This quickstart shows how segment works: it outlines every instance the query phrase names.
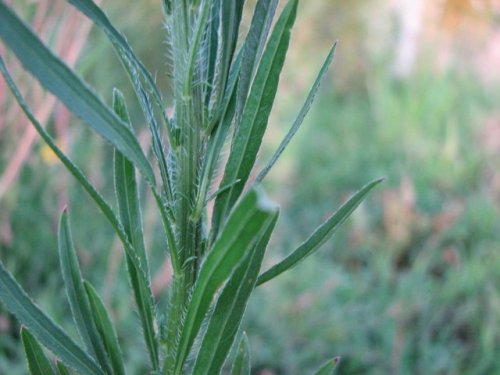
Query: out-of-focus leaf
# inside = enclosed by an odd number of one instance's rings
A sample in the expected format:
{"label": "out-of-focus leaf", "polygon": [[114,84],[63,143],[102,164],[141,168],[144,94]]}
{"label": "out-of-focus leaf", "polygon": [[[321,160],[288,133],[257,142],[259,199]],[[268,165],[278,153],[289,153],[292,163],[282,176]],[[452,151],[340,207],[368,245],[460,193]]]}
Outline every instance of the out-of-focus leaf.
{"label": "out-of-focus leaf", "polygon": [[29,332],[26,328],[22,327],[21,330],[21,337],[26,356],[27,361],[29,370],[31,375],[55,375],[52,367],[49,361],[45,355],[41,347],[33,336]]}
{"label": "out-of-focus leaf", "polygon": [[321,245],[330,238],[364,199],[369,192],[384,179],[378,179],[366,185],[357,192],[320,226],[316,230],[312,235],[285,259],[272,267],[267,271],[260,275],[256,285],[260,285],[272,279],[282,273],[293,267],[320,248]]}
{"label": "out-of-focus leaf", "polygon": [[239,344],[232,368],[231,375],[250,375],[251,371],[250,354],[250,350],[248,340],[246,333],[243,333],[242,337]]}
{"label": "out-of-focus leaf", "polygon": [[85,375],[106,375],[88,354],[82,349],[58,326],[49,318],[33,303],[29,297],[0,262],[0,300],[11,313],[14,314],[21,324],[25,326],[37,340],[61,359],[64,363]]}
{"label": "out-of-focus leaf", "polygon": [[36,130],[49,147],[94,201],[111,225],[120,239],[127,255],[133,262],[136,269],[140,270],[139,277],[143,279],[143,283],[148,285],[148,279],[144,271],[141,266],[141,262],[129,241],[127,236],[122,226],[113,210],[100,194],[76,165],[61,151],[52,138],[37,120],[27,104],[6,68],[4,61],[0,55],[0,70],[16,100]]}
{"label": "out-of-focus leaf", "polygon": [[44,45],[36,35],[30,30],[4,2],[0,0],[0,37],[16,55],[26,69],[32,73],[46,89],[50,91],[65,104],[68,109],[80,118],[136,165],[146,179],[152,183],[154,179],[154,173],[135,136],[120,120],[109,107],[104,104],[90,88],[70,69]]}
{"label": "out-of-focus leaf", "polygon": [[114,328],[114,326],[101,299],[96,291],[89,282],[84,281],[84,287],[88,297],[94,321],[101,338],[104,344],[105,349],[110,359],[113,371],[113,375],[125,375],[125,370],[122,355]]}
{"label": "out-of-focus leaf", "polygon": [[101,366],[107,373],[111,372],[106,354],[91,313],[88,299],[83,286],[82,276],[73,243],[66,209],[62,214],[60,219],[58,235],[58,243],[60,266],[68,299],[73,317],[78,330],[89,352],[93,354]]}
{"label": "out-of-focus leaf", "polygon": [[330,360],[323,365],[315,374],[316,375],[333,375],[333,374],[340,359],[337,357],[331,360]]}

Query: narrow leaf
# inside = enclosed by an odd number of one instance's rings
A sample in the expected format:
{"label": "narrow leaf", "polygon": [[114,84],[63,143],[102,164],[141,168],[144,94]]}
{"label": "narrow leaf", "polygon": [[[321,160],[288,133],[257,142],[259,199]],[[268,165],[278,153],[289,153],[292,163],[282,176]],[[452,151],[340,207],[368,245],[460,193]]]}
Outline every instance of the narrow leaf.
{"label": "narrow leaf", "polygon": [[148,70],[136,55],[124,36],[113,26],[104,12],[91,0],[69,0],[69,2],[84,14],[91,20],[106,34],[115,48],[119,56],[126,65],[131,64],[135,70],[139,71],[146,82],[149,89],[153,94],[157,103],[163,106],[163,101],[153,78]]}
{"label": "narrow leaf", "polygon": [[0,70],[16,100],[36,130],[49,147],[89,195],[99,208],[111,225],[123,244],[125,252],[128,258],[132,260],[136,269],[140,271],[138,275],[143,281],[146,286],[148,283],[148,279],[144,271],[141,266],[141,262],[129,241],[127,236],[122,226],[113,210],[95,188],[88,180],[78,167],[61,151],[52,138],[34,116],[6,68],[3,60],[0,55]]}
{"label": "narrow leaf", "polygon": [[[171,129],[171,125],[167,118],[165,105],[150,73],[144,66],[136,56],[124,36],[119,33],[111,24],[102,10],[94,3],[90,0],[75,0],[71,2],[101,28],[109,38],[128,75],[133,87],[152,137],[152,148],[158,163],[164,188],[168,198],[172,199],[173,195],[172,190],[172,186],[166,160],[163,142],[161,135],[161,130],[156,119],[155,113],[150,99],[148,93],[152,92],[156,103],[162,112],[162,117],[166,124],[166,129],[170,139]],[[143,80],[146,80],[146,89],[143,84]]]}
{"label": "narrow leaf", "polygon": [[275,215],[275,209],[271,208],[255,190],[251,190],[236,207],[230,216],[219,238],[214,244],[202,265],[192,293],[192,297],[187,310],[185,322],[179,343],[179,347],[176,359],[175,374],[180,374],[187,356],[195,338],[208,311],[217,290],[221,285],[231,274],[242,260],[253,249],[261,235],[262,231],[267,228],[268,220]]}
{"label": "narrow leaf", "polygon": [[244,43],[243,50],[243,60],[238,89],[237,113],[241,114],[243,108],[245,103],[254,73],[262,54],[263,49],[267,40],[269,32],[275,13],[278,4],[278,0],[259,0],[256,4],[249,31]]}
{"label": "narrow leaf", "polygon": [[269,162],[259,174],[254,182],[260,183],[274,165],[290,142],[302,124],[305,117],[309,111],[320,86],[320,85],[330,66],[334,56],[335,48],[335,44],[330,51],[309,93],[307,98],[296,119]]}
{"label": "narrow leaf", "polygon": [[[159,165],[162,180],[167,196],[170,200],[173,196],[172,191],[172,184],[170,180],[170,173],[168,170],[160,128],[156,119],[149,97],[148,92],[152,93],[156,104],[161,110],[168,134],[170,135],[171,127],[168,121],[164,102],[151,74],[136,55],[124,36],[113,26],[104,12],[91,0],[70,0],[69,2],[84,14],[100,28],[107,36],[113,46],[125,69],[128,75],[138,99],[152,137],[152,148]],[[147,84],[144,89],[143,81]]]}
{"label": "narrow leaf", "polygon": [[206,331],[203,336],[201,346],[198,353],[192,375],[200,375],[219,374],[236,337],[238,329],[241,323],[250,296],[255,286],[265,252],[270,238],[278,218],[278,211],[269,219],[267,225],[258,242],[236,269],[225,286],[217,301]]}
{"label": "narrow leaf", "polygon": [[49,361],[45,355],[41,347],[33,336],[29,332],[26,328],[22,327],[21,330],[21,337],[27,360],[29,370],[31,375],[55,375],[52,367]]}
{"label": "narrow leaf", "polygon": [[364,199],[369,192],[384,179],[379,179],[367,184],[356,193],[319,227],[316,230],[312,235],[285,259],[272,267],[267,271],[260,275],[257,282],[258,286],[270,280],[289,269],[293,267],[320,248],[321,245],[330,238]]}
{"label": "narrow leaf", "polygon": [[290,0],[283,11],[273,31],[260,63],[247,101],[243,111],[241,123],[237,125],[228,160],[225,169],[221,187],[237,180],[241,181],[235,184],[216,199],[212,224],[213,231],[216,236],[231,209],[243,190],[255,162],[267,124],[276,93],[280,74],[288,47],[292,25],[295,19],[297,7],[297,0]]}
{"label": "narrow leaf", "polygon": [[168,248],[171,260],[174,273],[181,272],[181,268],[180,264],[179,255],[177,252],[177,245],[175,241],[175,236],[173,226],[174,224],[172,219],[170,218],[169,213],[167,206],[168,203],[165,203],[163,199],[155,189],[152,189],[153,195],[154,197],[160,212],[166,237],[167,243]]}
{"label": "narrow leaf", "polygon": [[0,37],[16,55],[26,69],[32,73],[47,90],[51,92],[64,103],[69,110],[79,117],[93,129],[136,164],[143,175],[151,184],[154,180],[154,173],[137,140],[132,132],[126,128],[110,108],[106,106],[86,84],[42,43],[38,37],[17,17],[4,2],[0,0]]}
{"label": "narrow leaf", "polygon": [[216,76],[217,82],[214,84],[217,97],[215,101],[215,108],[219,109],[225,95],[228,77],[228,73],[232,62],[237,40],[239,28],[241,21],[244,2],[243,0],[221,0],[221,15],[219,41],[221,45],[220,52],[216,66],[219,72]]}
{"label": "narrow leaf", "polygon": [[[227,74],[230,70],[231,61],[232,61],[237,42],[244,4],[244,0],[222,0],[221,24],[222,44],[221,71],[225,72],[227,79]],[[223,87],[225,87],[224,83]]]}
{"label": "narrow leaf", "polygon": [[35,305],[24,291],[0,262],[0,299],[11,313],[15,315],[19,322],[27,328],[37,340],[61,359],[64,363],[85,375],[103,375],[105,374],[93,360],[58,326]]}
{"label": "narrow leaf", "polygon": [[114,326],[101,299],[96,291],[91,284],[84,280],[84,287],[89,300],[94,322],[95,322],[97,329],[104,344],[104,347],[111,361],[113,371],[113,375],[125,375],[125,370],[122,355],[114,328]]}
{"label": "narrow leaf", "polygon": [[214,0],[212,3],[212,8],[209,26],[207,29],[204,43],[202,51],[203,60],[206,61],[206,69],[204,72],[206,80],[208,84],[204,86],[205,93],[205,105],[209,106],[213,87],[214,87],[215,71],[216,66],[219,41],[219,29],[221,16],[220,7],[220,0]]}
{"label": "narrow leaf", "polygon": [[162,343],[166,346],[166,351],[163,366],[163,373],[170,375],[174,373],[176,356],[178,351],[179,337],[184,325],[185,302],[188,291],[186,288],[186,275],[183,271],[178,273],[174,273],[171,281],[170,292],[168,296],[168,318],[165,327],[164,335]]}
{"label": "narrow leaf", "polygon": [[[135,91],[136,91],[138,98],[152,137],[152,150],[157,160],[165,194],[169,201],[173,201],[173,187],[171,179],[171,172],[167,163],[167,159],[164,148],[160,127],[157,122],[151,102],[147,93],[142,86],[138,78],[136,78],[134,73],[131,73]],[[170,129],[168,123],[166,129]]]}
{"label": "narrow leaf", "polygon": [[[114,176],[115,188],[120,218],[122,224],[128,239],[131,243],[132,247],[141,263],[143,269],[149,280],[149,269],[144,245],[143,228],[141,208],[135,173],[134,165],[122,155],[119,151],[115,150],[114,167]],[[150,356],[151,363],[154,370],[159,369],[158,345],[155,337],[154,322],[154,302],[151,290],[149,284],[145,284],[139,276],[139,271],[134,265],[133,261],[127,257],[127,266],[133,291],[138,308],[143,330],[144,337]],[[129,117],[123,95],[118,90],[114,90],[113,95],[113,106],[116,113],[124,123],[129,124]]]}
{"label": "narrow leaf", "polygon": [[192,89],[194,71],[200,51],[200,45],[207,29],[207,25],[209,25],[211,6],[211,1],[203,1],[202,5],[199,8],[196,23],[190,43],[188,55],[187,66],[184,81],[183,94],[187,96]]}
{"label": "narrow leaf", "polygon": [[89,352],[96,357],[101,367],[107,370],[107,374],[111,372],[107,358],[105,354],[103,345],[96,327],[91,313],[88,299],[83,286],[83,282],[80,269],[74,248],[67,213],[65,210],[61,216],[59,225],[58,238],[58,243],[60,266],[68,299],[74,320],[78,330]]}
{"label": "narrow leaf", "polygon": [[[202,212],[205,205],[208,200],[207,197],[212,180],[216,174],[216,169],[220,155],[235,113],[236,91],[239,69],[241,65],[241,54],[239,54],[232,66],[229,77],[227,93],[223,106],[223,112],[220,123],[213,123],[213,126],[217,126],[215,130],[209,139],[206,155],[203,162],[201,182],[197,197],[193,216],[195,219],[201,217]],[[206,133],[211,133],[213,129],[209,128]],[[219,187],[219,193],[222,189],[227,187]]]}
{"label": "narrow leaf", "polygon": [[250,355],[250,351],[247,334],[243,332],[243,335],[240,341],[235,358],[233,364],[232,368],[231,375],[250,375],[251,371]]}
{"label": "narrow leaf", "polygon": [[56,367],[59,375],[71,375],[70,371],[67,368],[62,362],[58,361],[56,361]]}
{"label": "narrow leaf", "polygon": [[337,357],[325,363],[315,374],[316,375],[333,375],[334,372],[338,363],[339,363],[340,359],[341,358]]}

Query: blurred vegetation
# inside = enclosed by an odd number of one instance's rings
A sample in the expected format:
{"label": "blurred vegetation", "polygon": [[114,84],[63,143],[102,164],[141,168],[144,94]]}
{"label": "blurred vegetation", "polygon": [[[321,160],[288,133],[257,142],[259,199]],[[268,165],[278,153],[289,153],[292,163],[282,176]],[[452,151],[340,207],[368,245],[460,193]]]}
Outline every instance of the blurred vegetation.
{"label": "blurred vegetation", "polygon": [[[282,78],[279,107],[274,110],[268,141],[269,150],[279,142],[295,115],[331,42],[339,40],[335,65],[300,133],[272,175],[266,189],[285,207],[269,265],[308,236],[320,214],[325,216],[354,190],[374,177],[387,176],[384,186],[361,207],[334,240],[325,244],[320,256],[306,260],[294,274],[281,276],[274,284],[260,288],[250,305],[244,329],[249,333],[256,374],[308,374],[314,365],[335,354],[343,357],[338,374],[488,375],[500,373],[500,162],[500,8],[494,1],[445,0],[439,1],[331,1],[311,0],[303,2],[292,44],[291,59]],[[16,180],[0,200],[0,257],[58,323],[67,320],[68,307],[56,303],[63,292],[55,256],[55,230],[58,213],[67,200],[71,203],[75,239],[90,281],[100,286],[111,305],[123,339],[137,335],[130,320],[136,318],[130,300],[121,298],[127,287],[126,276],[120,271],[121,253],[100,214],[60,168],[44,152],[43,146],[35,144]],[[166,89],[165,60],[160,13],[156,2],[104,2],[106,8],[148,66]],[[62,110],[56,106],[46,125],[64,139],[73,156],[105,193],[110,193],[109,163],[110,150],[76,125],[76,119],[68,119],[69,131],[56,127]],[[121,68],[102,35],[93,30],[78,62],[79,71],[109,101],[114,85],[127,92],[128,84],[121,81]],[[0,373],[19,374],[26,373],[18,341],[18,326],[0,307]],[[0,176],[22,137],[16,115],[0,116]],[[154,243],[157,219],[146,211],[145,220],[150,223],[147,238]],[[35,18],[37,3],[21,2],[29,19]],[[0,114],[6,114],[13,102],[0,94]],[[126,356],[139,374],[141,361],[132,350]]]}

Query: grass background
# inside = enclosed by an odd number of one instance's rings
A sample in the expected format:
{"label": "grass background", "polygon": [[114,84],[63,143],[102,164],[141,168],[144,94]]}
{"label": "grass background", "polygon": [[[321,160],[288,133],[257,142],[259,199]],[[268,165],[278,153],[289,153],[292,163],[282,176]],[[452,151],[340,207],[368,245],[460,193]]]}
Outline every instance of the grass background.
{"label": "grass background", "polygon": [[[307,374],[332,355],[343,357],[338,374],[488,375],[500,373],[500,135],[500,23],[500,11],[494,2],[471,2],[464,0],[422,1],[422,13],[408,8],[413,2],[309,0],[302,3],[265,146],[260,160],[263,165],[293,120],[332,41],[339,40],[336,61],[305,124],[265,184],[270,196],[282,205],[282,217],[266,265],[273,264],[297,244],[352,192],[374,177],[387,176],[386,182],[363,204],[333,240],[328,242],[319,254],[257,291],[251,302],[244,326],[250,337],[255,374]],[[122,268],[121,251],[105,221],[40,143],[34,145],[16,180],[0,200],[0,257],[36,300],[57,321],[71,331],[67,307],[58,302],[63,296],[56,252],[56,222],[61,208],[67,201],[72,217],[74,237],[88,279],[99,286],[113,312],[133,373],[144,373],[134,311]],[[165,89],[167,82],[161,16],[155,1],[127,2],[114,3],[103,2],[111,17],[124,32]],[[102,35],[93,30],[76,68],[110,102],[112,87],[128,90],[119,64]],[[111,198],[110,150],[70,119],[67,130],[59,132],[72,156]],[[0,373],[26,374],[15,321],[0,307]],[[9,162],[24,131],[15,115],[0,115],[0,174]],[[163,245],[157,219],[148,208],[150,200],[145,196],[145,217],[155,274],[162,274]],[[18,1],[15,5],[32,21],[39,3]],[[46,126],[59,134],[58,123],[62,109],[56,107]],[[0,114],[9,112],[13,101],[4,97],[0,103]],[[142,121],[137,111],[132,111],[136,123]],[[19,74],[29,87],[29,78]]]}

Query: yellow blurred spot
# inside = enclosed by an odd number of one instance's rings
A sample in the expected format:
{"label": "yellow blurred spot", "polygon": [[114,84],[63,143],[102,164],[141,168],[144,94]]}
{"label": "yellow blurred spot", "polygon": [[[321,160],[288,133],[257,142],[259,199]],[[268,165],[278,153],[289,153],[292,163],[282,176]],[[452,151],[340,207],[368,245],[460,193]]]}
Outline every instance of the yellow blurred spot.
{"label": "yellow blurred spot", "polygon": [[[49,166],[53,165],[58,161],[58,157],[56,155],[52,150],[47,144],[43,144],[39,152],[43,162]],[[60,139],[56,139],[55,143],[63,152],[65,148],[63,144]]]}

